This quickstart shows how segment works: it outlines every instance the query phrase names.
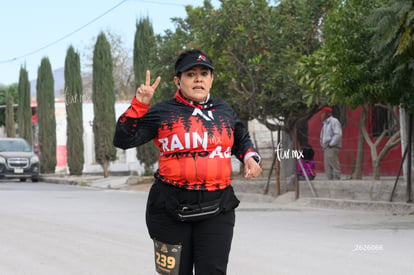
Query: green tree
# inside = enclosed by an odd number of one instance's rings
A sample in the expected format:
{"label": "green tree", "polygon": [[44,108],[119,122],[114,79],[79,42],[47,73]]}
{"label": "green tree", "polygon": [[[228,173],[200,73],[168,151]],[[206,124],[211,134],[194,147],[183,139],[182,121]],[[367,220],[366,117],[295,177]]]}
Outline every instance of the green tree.
{"label": "green tree", "polygon": [[115,130],[115,112],[114,108],[115,102],[115,95],[111,49],[105,35],[102,31],[97,39],[93,56],[93,74],[92,97],[94,108],[94,114],[93,127],[95,146],[95,157],[97,162],[102,165],[104,172],[104,177],[108,177],[109,173],[109,166],[110,162],[116,159],[116,150],[112,143]]}
{"label": "green tree", "polygon": [[[392,89],[391,82],[388,77],[390,73],[390,66],[382,61],[380,56],[372,53],[370,44],[373,34],[372,30],[366,25],[366,18],[371,14],[373,10],[379,7],[383,1],[379,0],[368,0],[360,1],[355,0],[344,3],[338,2],[339,9],[333,10],[328,19],[324,33],[326,34],[327,46],[330,50],[331,56],[335,55],[336,62],[331,64],[335,69],[331,79],[335,86],[337,91],[338,100],[346,103],[352,107],[359,105],[363,107],[361,116],[361,120],[358,125],[360,131],[370,148],[374,179],[380,179],[380,168],[381,162],[389,151],[400,142],[399,120],[396,108],[392,108],[393,103],[384,98],[384,94],[388,93]],[[366,121],[368,117],[369,108],[374,106],[383,107],[391,112],[394,122],[391,124],[394,128],[384,128],[381,134],[375,138],[368,132]],[[380,150],[379,145],[387,134],[391,136],[384,145]]]}
{"label": "green tree", "polygon": [[38,116],[39,132],[39,143],[40,155],[41,171],[44,173],[54,173],[55,171],[57,161],[56,158],[56,128],[54,87],[54,80],[51,65],[49,59],[46,57],[41,60],[41,64],[38,70],[38,77],[36,85],[37,93]]}
{"label": "green tree", "polygon": [[157,51],[156,50],[156,40],[154,34],[152,23],[148,17],[144,18],[140,18],[136,25],[136,30],[134,40],[134,48],[133,52],[134,68],[135,84],[135,88],[139,87],[143,83],[145,83],[146,73],[147,70],[152,70],[152,67],[156,64],[155,60]]}
{"label": "green tree", "polygon": [[[7,103],[6,95],[7,93],[7,88],[3,86],[4,87],[0,87],[0,105],[5,106]],[[5,112],[2,110],[0,110],[0,126],[6,125],[5,124]]]}
{"label": "green tree", "polygon": [[[154,74],[153,67],[155,70],[156,58],[156,42],[152,24],[148,17],[139,20],[136,25],[136,30],[134,42],[134,58],[135,90],[142,84],[145,83],[146,73],[147,70],[151,70]],[[140,163],[144,164],[144,174],[149,176],[153,171],[153,167],[158,158],[158,149],[151,141],[136,148],[137,152],[137,157]]]}
{"label": "green tree", "polygon": [[[6,95],[7,93],[7,87],[3,86],[4,87],[0,87],[0,105],[5,106],[7,103]],[[6,125],[5,124],[5,112],[2,110],[0,110],[0,126]]]}
{"label": "green tree", "polygon": [[82,105],[83,101],[81,69],[80,68],[80,59],[79,55],[71,45],[67,51],[65,62],[65,69],[64,73],[65,79],[65,95],[67,119],[67,159],[70,175],[81,175],[82,173],[84,162],[83,128],[83,118]]}
{"label": "green tree", "polygon": [[6,131],[7,137],[14,137],[16,136],[16,132],[14,114],[13,97],[11,94],[7,94],[6,117]]}
{"label": "green tree", "polygon": [[[296,128],[304,124],[316,111],[316,106],[308,108],[302,98],[303,92],[292,75],[292,65],[303,55],[309,55],[319,47],[319,24],[326,1],[310,1],[304,0],[282,1],[276,6],[269,6],[268,1],[262,0],[255,1],[245,0],[235,1],[223,0],[220,9],[214,9],[209,1],[205,1],[203,7],[198,8],[186,7],[188,17],[184,20],[177,20],[178,27],[176,31],[177,37],[187,39],[186,47],[198,47],[203,49],[216,61],[215,68],[215,80],[213,93],[227,100],[243,120],[255,118],[272,131],[278,130],[282,127],[286,136],[282,140],[287,142],[283,147],[293,149],[293,142]],[[283,179],[295,173],[295,163],[291,161],[284,161]]]}
{"label": "green tree", "polygon": [[23,67],[21,67],[20,70],[18,86],[19,105],[18,112],[18,122],[19,136],[25,139],[29,144],[33,146],[32,112],[31,105],[30,84],[27,70]]}
{"label": "green tree", "polygon": [[[111,47],[111,53],[113,64],[114,88],[115,86],[116,99],[121,101],[130,100],[132,95],[134,94],[134,89],[135,85],[133,77],[134,73],[132,63],[132,56],[130,47],[125,46],[125,44],[121,35],[109,29],[103,31]],[[86,67],[92,69],[93,61],[93,50],[96,43],[97,37],[93,37],[91,40],[91,45],[87,46],[83,55]],[[92,94],[90,87],[92,87],[92,76],[86,73],[83,77],[83,92],[85,97],[91,98]]]}
{"label": "green tree", "polygon": [[414,15],[414,2],[407,0],[398,0],[396,1],[387,1],[387,4],[375,10],[368,18],[368,23],[375,31],[373,36],[371,45],[374,52],[379,54],[383,62],[388,63],[392,65],[392,71],[389,75],[392,79],[392,89],[383,92],[382,98],[395,105],[401,104],[409,113],[414,114]]}
{"label": "green tree", "polygon": [[[368,20],[370,24],[376,31],[372,41],[372,47],[375,52],[381,53],[385,62],[395,64],[395,68],[392,75],[393,82],[393,89],[387,94],[386,98],[391,101],[400,103],[403,108],[408,112],[409,116],[407,124],[411,124],[414,113],[414,24],[414,1],[389,1],[385,7],[376,10]],[[411,178],[407,175],[407,188],[408,202],[411,202]],[[407,166],[410,165],[412,156],[409,153]],[[406,171],[412,171],[413,165],[407,169],[405,166]],[[412,142],[407,148],[411,153]],[[407,127],[411,128],[412,124]]]}
{"label": "green tree", "polygon": [[[379,55],[372,53],[370,43],[373,34],[372,30],[365,23],[367,17],[371,14],[373,10],[381,5],[382,1],[378,0],[355,0],[343,1],[337,0],[329,13],[323,29],[325,43],[324,47],[309,57],[303,57],[300,62],[299,68],[296,72],[301,82],[307,89],[306,97],[308,103],[331,104],[343,103],[352,107],[363,106],[360,122],[352,122],[358,125],[360,132],[356,162],[357,172],[354,177],[362,177],[363,149],[362,136],[370,147],[374,179],[380,179],[380,163],[390,149],[400,143],[399,121],[397,113],[391,102],[384,97],[392,89],[390,80],[388,76],[391,72],[389,64],[382,61]],[[394,119],[393,128],[385,129],[375,140],[369,133],[367,129],[367,121],[369,108],[375,106],[383,107],[389,110]],[[391,133],[390,137],[381,150],[377,148],[386,135]]]}
{"label": "green tree", "polygon": [[[18,104],[18,99],[17,84],[12,84],[12,85],[0,87],[0,105],[5,106],[7,105],[7,95],[11,95],[13,97],[15,105],[16,104]],[[5,110],[0,110],[0,126],[5,126],[6,124],[6,114]],[[16,120],[16,112],[15,115],[15,122]]]}
{"label": "green tree", "polygon": [[[300,120],[308,118],[310,110],[302,102],[302,91],[291,76],[290,67],[302,55],[311,53],[320,45],[317,36],[317,26],[318,22],[312,8],[315,6],[315,1],[281,1],[277,7],[271,7],[266,0],[256,1],[242,0],[240,1],[223,1],[220,9],[215,11],[206,5],[204,10],[194,9],[188,20],[194,26],[195,37],[202,36],[201,45],[208,48],[209,53],[217,60],[216,67],[220,74],[216,79],[219,95],[225,97],[241,116],[246,119],[255,118],[272,130],[278,129],[280,124],[276,121],[283,121],[285,130],[291,134]],[[208,22],[200,22],[196,21],[202,13],[211,12],[205,16]],[[273,120],[268,118],[277,118]]]}

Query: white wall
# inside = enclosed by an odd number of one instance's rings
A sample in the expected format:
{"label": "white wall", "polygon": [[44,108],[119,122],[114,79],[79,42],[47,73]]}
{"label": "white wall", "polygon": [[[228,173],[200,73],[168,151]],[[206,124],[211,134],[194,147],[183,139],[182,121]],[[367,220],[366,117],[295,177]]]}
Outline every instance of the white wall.
{"label": "white wall", "polygon": [[[95,161],[93,129],[93,119],[94,115],[92,102],[83,102],[83,127],[84,131],[83,135],[84,149],[84,173],[98,173],[102,172],[102,167]],[[275,144],[277,143],[277,132],[270,132],[264,125],[255,120],[248,122],[248,128],[252,139],[258,148],[263,159],[271,159],[273,154],[272,137]],[[111,172],[134,172],[140,174],[144,172],[144,167],[139,162],[136,157],[136,149],[132,148],[127,150],[117,149],[117,160],[111,163],[109,168]],[[57,102],[55,105],[57,127],[56,125],[57,145],[66,146],[66,130],[67,126],[66,115],[65,102]],[[116,120],[130,106],[129,102],[115,103],[115,108]],[[233,172],[237,173],[240,169],[240,162],[233,156],[232,161]],[[68,167],[57,167],[58,172],[68,173]]]}
{"label": "white wall", "polygon": [[[84,131],[83,135],[84,149],[84,173],[98,173],[102,172],[102,168],[95,160],[93,128],[93,117],[94,119],[93,103],[84,101],[82,110],[83,114],[83,127]],[[144,170],[136,158],[136,151],[135,147],[127,150],[117,149],[117,160],[111,163],[109,170],[113,172],[136,172],[140,173]],[[58,102],[55,104],[56,116],[56,124],[57,145],[66,146],[66,139],[67,141],[66,131],[67,125],[65,103],[63,102]],[[129,103],[115,103],[115,109],[116,119],[129,107]],[[59,172],[68,172],[66,167],[60,167],[56,170]]]}

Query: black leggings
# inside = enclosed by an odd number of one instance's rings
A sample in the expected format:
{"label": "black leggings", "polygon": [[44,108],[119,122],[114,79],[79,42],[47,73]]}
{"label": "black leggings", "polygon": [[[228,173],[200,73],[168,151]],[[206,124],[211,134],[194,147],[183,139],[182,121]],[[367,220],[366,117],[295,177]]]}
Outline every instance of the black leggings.
{"label": "black leggings", "polygon": [[[213,275],[226,274],[228,259],[233,235],[233,231],[235,220],[235,213],[234,209],[223,212],[216,216],[201,221],[193,222],[182,222],[178,221],[166,210],[165,205],[166,196],[171,194],[168,189],[173,188],[163,183],[155,182],[150,191],[147,204],[146,217],[146,221],[150,237],[164,243],[176,245],[177,244],[182,244],[182,251],[180,265],[180,275],[192,275],[194,265],[196,275],[201,275],[208,274]],[[208,195],[212,195],[211,191],[196,191],[178,190],[179,194],[192,200],[200,197],[199,192],[209,192]]]}

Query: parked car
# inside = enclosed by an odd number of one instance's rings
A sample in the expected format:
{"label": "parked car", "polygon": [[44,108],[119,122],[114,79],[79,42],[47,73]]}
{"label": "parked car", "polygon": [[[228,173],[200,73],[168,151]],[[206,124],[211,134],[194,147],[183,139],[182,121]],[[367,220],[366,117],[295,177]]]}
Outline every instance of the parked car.
{"label": "parked car", "polygon": [[18,178],[22,181],[26,181],[29,177],[33,182],[37,182],[39,178],[40,169],[39,158],[31,147],[24,139],[20,138],[0,138],[0,178]]}

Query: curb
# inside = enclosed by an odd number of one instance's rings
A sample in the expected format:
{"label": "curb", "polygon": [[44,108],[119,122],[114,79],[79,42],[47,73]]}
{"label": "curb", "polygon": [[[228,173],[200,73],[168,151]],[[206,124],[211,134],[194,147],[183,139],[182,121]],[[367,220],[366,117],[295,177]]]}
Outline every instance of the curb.
{"label": "curb", "polygon": [[[237,182],[233,185],[236,195],[242,203],[248,204],[251,208],[254,203],[264,209],[270,209],[282,207],[332,209],[358,211],[384,213],[401,215],[402,214],[414,214],[414,204],[401,202],[372,201],[348,199],[344,198],[339,199],[331,198],[323,198],[301,197],[296,201],[294,197],[294,192],[288,192],[279,196],[266,195],[262,193],[258,193],[262,190],[262,184],[241,184]],[[83,176],[75,177],[51,175],[41,175],[39,180],[48,183],[87,186],[100,189],[107,189],[118,190],[122,189],[126,186],[144,183],[146,179],[137,179],[137,177],[113,177],[106,178],[94,176],[87,177]]]}
{"label": "curb", "polygon": [[297,202],[298,205],[303,206],[318,208],[338,209],[345,210],[361,211],[370,212],[382,212],[394,214],[414,214],[414,204],[398,202],[371,201],[346,200],[344,199],[317,198],[300,198]]}
{"label": "curb", "polygon": [[50,177],[44,176],[40,176],[39,181],[40,181],[48,183],[61,184],[78,185],[79,183],[79,181],[77,180],[73,180],[64,178]]}

